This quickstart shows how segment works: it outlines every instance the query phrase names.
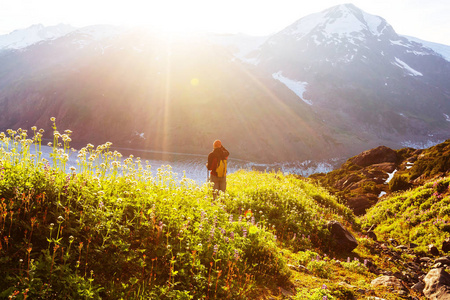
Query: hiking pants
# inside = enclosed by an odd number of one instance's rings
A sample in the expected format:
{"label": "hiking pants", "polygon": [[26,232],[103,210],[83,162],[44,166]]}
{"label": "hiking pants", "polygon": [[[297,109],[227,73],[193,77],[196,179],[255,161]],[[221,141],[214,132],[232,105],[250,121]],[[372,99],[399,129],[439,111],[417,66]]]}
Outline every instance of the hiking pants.
{"label": "hiking pants", "polygon": [[226,177],[218,177],[214,175],[212,175],[210,176],[210,180],[214,185],[214,190],[219,190],[223,192],[225,192],[226,188]]}

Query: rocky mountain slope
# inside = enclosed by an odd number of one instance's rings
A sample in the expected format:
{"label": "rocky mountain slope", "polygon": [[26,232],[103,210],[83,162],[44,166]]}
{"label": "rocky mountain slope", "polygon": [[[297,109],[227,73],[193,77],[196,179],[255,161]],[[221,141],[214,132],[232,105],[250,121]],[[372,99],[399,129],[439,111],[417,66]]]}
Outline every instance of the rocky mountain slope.
{"label": "rocky mountain slope", "polygon": [[213,140],[219,138],[228,145],[233,157],[261,162],[301,161],[348,157],[367,149],[383,144],[397,149],[406,143],[413,144],[435,143],[447,139],[450,126],[450,62],[432,50],[398,35],[383,18],[370,15],[349,4],[334,7],[317,14],[305,17],[275,35],[265,38],[200,35],[190,36],[166,36],[138,29],[127,30],[106,26],[97,26],[78,29],[54,39],[45,39],[19,50],[8,48],[0,51],[0,110],[2,114],[0,129],[37,126],[49,129],[47,120],[54,115],[62,129],[71,128],[77,141],[100,143],[111,140],[116,146],[188,153],[205,153]]}
{"label": "rocky mountain slope", "polygon": [[362,215],[371,207],[386,195],[411,188],[420,186],[432,179],[438,179],[449,175],[450,165],[450,140],[427,149],[420,149],[406,148],[395,150],[382,146],[364,152],[349,159],[338,169],[326,174],[314,174],[311,177],[322,185],[327,187],[334,193],[343,199],[352,210],[358,215]]}

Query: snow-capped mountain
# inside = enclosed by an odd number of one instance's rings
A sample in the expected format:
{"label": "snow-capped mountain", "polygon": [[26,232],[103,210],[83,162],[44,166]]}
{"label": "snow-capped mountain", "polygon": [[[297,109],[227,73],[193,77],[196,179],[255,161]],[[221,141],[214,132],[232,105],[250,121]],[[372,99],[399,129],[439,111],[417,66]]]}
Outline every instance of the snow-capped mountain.
{"label": "snow-capped mountain", "polygon": [[42,41],[46,41],[55,39],[63,36],[75,30],[75,28],[69,25],[61,24],[54,26],[45,27],[41,24],[37,24],[27,28],[23,29],[16,30],[6,35],[0,35],[0,49],[21,49],[37,43]]}
{"label": "snow-capped mountain", "polygon": [[260,48],[247,58],[258,61],[257,67],[262,72],[271,73],[272,77],[291,90],[298,98],[311,107],[324,122],[348,134],[350,132],[366,142],[378,144],[385,141],[395,147],[404,139],[432,140],[439,141],[448,137],[450,105],[450,63],[430,47],[399,35],[395,31],[383,18],[366,13],[351,4],[337,6],[301,19],[285,29],[269,38]]}
{"label": "snow-capped mountain", "polygon": [[37,125],[50,130],[49,117],[55,116],[60,127],[74,131],[74,141],[99,143],[109,141],[121,146],[185,153],[205,153],[213,140],[219,138],[233,149],[233,157],[254,161],[275,162],[314,160],[350,156],[380,145],[399,148],[405,145],[435,143],[450,138],[450,63],[442,52],[426,43],[398,35],[386,20],[363,11],[351,4],[344,4],[305,17],[270,37],[250,37],[242,35],[192,35],[188,37],[165,36],[140,29],[123,29],[107,26],[96,26],[78,29],[56,38],[28,45],[27,51],[9,51],[0,57],[0,112],[0,130]]}

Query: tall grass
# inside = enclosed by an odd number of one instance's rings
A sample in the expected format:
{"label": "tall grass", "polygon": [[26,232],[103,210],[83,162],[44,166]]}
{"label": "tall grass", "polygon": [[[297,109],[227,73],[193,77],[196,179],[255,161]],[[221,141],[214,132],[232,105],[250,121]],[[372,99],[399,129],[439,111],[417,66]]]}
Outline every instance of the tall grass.
{"label": "tall grass", "polygon": [[[90,144],[78,151],[70,148],[70,130],[59,134],[53,117],[53,150],[49,160],[42,158],[41,147],[43,131],[32,128],[32,138],[24,129],[0,134],[0,267],[2,278],[0,289],[0,298],[14,297],[18,299],[194,299],[249,299],[258,285],[269,280],[274,284],[287,281],[290,272],[278,246],[286,246],[296,250],[314,247],[326,249],[328,235],[322,225],[330,218],[353,223],[353,215],[326,192],[309,183],[278,173],[238,172],[229,176],[229,192],[213,200],[211,186],[207,184],[200,186],[188,178],[178,181],[170,166],[163,166],[154,172],[148,163],[132,156],[124,158],[107,143],[95,147]],[[77,155],[77,167],[67,167],[69,155]]]}

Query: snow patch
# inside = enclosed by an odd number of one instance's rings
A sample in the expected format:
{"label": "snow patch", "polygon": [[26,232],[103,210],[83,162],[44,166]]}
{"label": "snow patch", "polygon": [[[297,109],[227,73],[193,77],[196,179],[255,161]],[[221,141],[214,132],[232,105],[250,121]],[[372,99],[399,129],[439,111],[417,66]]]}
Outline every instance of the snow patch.
{"label": "snow patch", "polygon": [[140,137],[142,139],[146,139],[144,136],[145,133],[140,133],[136,131],[135,134],[136,135]]}
{"label": "snow patch", "polygon": [[303,95],[306,90],[306,86],[309,84],[306,82],[296,81],[283,76],[281,71],[278,72],[273,74],[272,73],[272,77],[285,85],[291,90],[307,104],[309,105],[313,105],[312,101],[310,100],[305,99]]}
{"label": "snow patch", "polygon": [[410,48],[413,46],[409,44],[408,44],[401,40],[394,40],[396,41],[390,40],[390,43],[393,45],[401,46],[403,47]]}
{"label": "snow patch", "polygon": [[392,64],[396,65],[405,70],[413,76],[422,76],[424,75],[420,72],[412,68],[407,64],[401,60],[396,57],[395,60],[397,61]]}
{"label": "snow patch", "polygon": [[419,43],[420,44],[426,48],[431,50],[440,55],[446,60],[450,62],[450,46],[448,45],[440,44],[422,40],[417,38],[408,36],[404,36],[404,37],[413,42]]}
{"label": "snow patch", "polygon": [[418,56],[423,56],[428,55],[430,54],[426,52],[422,52],[416,51],[408,50],[405,52],[410,53],[411,53]]}
{"label": "snow patch", "polygon": [[444,113],[445,114],[443,114],[447,122],[450,122],[450,116]]}
{"label": "snow patch", "polygon": [[397,171],[397,169],[396,169],[391,173],[386,173],[388,174],[388,178],[385,182],[385,184],[388,184],[392,179]]}
{"label": "snow patch", "polygon": [[29,27],[25,29],[16,30],[6,35],[0,35],[0,49],[22,49],[37,43],[44,41],[54,40],[55,39],[63,36],[75,30],[75,28],[69,25],[62,24],[53,26],[45,27],[40,24]]}
{"label": "snow patch", "polygon": [[378,194],[378,198],[380,198],[388,193],[384,192],[386,191],[381,191],[379,195]]}

